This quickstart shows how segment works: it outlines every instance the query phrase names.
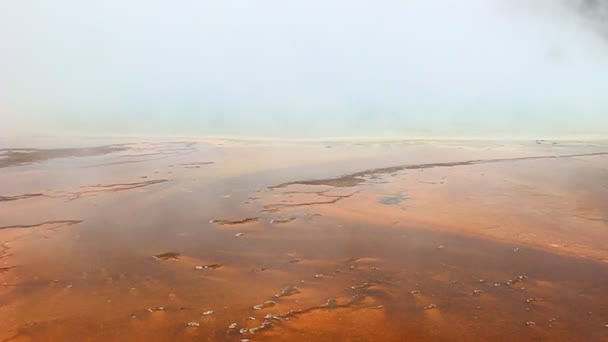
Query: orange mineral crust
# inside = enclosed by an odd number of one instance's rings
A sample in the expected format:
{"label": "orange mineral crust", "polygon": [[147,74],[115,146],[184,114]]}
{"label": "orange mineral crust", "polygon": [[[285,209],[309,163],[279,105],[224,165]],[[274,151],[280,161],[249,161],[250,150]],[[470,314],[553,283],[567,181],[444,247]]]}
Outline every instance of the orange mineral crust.
{"label": "orange mineral crust", "polygon": [[281,143],[230,140],[168,141],[151,139],[139,142],[114,141],[52,149],[11,147],[0,151],[0,341],[412,341],[533,340],[600,341],[608,337],[608,143],[563,141],[548,144],[522,141],[424,141]]}

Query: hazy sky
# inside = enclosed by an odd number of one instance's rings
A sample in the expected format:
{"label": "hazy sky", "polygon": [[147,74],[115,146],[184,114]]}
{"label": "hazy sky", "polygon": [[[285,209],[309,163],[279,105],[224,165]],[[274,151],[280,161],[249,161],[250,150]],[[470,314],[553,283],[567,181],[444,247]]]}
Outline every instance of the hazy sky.
{"label": "hazy sky", "polygon": [[489,136],[512,137],[608,135],[608,35],[604,32],[608,13],[586,17],[567,4],[568,0],[474,0],[414,1],[402,0],[255,0],[174,0],[103,0],[8,0],[0,1],[0,135],[40,132],[94,134],[197,134],[296,137],[356,136],[398,137],[419,136]]}

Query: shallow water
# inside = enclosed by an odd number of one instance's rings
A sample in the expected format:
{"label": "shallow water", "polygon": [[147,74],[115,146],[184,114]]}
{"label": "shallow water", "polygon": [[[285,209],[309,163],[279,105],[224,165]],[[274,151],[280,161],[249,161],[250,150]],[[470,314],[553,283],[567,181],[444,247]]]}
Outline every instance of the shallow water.
{"label": "shallow water", "polygon": [[[414,340],[603,340],[608,338],[608,161],[608,144],[597,142],[432,142],[428,141],[382,142],[264,143],[229,141],[148,141],[142,142],[103,141],[120,149],[96,148],[97,154],[38,151],[32,161],[20,155],[20,164],[0,167],[0,341],[74,340],[226,340],[233,341],[314,340],[391,341]],[[86,140],[87,151],[96,146]]]}

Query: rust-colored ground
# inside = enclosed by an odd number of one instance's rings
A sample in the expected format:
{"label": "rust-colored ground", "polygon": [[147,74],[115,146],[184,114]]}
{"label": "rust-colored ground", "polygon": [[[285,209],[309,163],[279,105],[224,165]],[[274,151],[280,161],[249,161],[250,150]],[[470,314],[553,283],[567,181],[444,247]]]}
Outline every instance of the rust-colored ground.
{"label": "rust-colored ground", "polygon": [[364,143],[266,143],[223,140],[203,141],[95,142],[87,139],[87,146],[65,146],[55,149],[0,149],[0,341],[243,341],[414,341],[529,340],[596,341],[608,339],[608,156],[608,142],[465,142],[431,141]]}

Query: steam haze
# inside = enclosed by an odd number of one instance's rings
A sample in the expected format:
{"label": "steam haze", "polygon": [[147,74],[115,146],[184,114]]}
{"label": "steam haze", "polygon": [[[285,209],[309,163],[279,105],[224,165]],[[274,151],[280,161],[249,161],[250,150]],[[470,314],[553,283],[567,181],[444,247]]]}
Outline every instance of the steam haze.
{"label": "steam haze", "polygon": [[117,1],[92,2],[72,0],[38,1],[3,1],[0,5],[0,135],[12,135],[46,132],[78,134],[185,134],[309,138],[332,137],[560,137],[605,137],[608,124],[608,7],[605,1],[497,0],[437,1],[266,1]]}

